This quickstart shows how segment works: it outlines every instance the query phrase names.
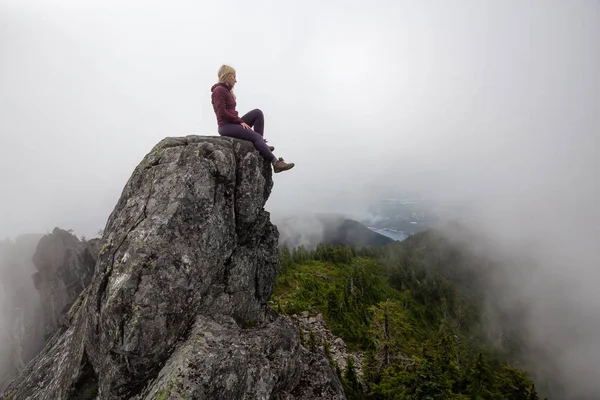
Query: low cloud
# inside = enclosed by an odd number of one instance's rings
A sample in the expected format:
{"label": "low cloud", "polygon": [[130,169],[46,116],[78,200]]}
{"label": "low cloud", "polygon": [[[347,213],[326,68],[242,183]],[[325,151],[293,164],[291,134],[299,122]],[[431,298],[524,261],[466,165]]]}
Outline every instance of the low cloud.
{"label": "low cloud", "polygon": [[600,392],[598,366],[600,343],[597,242],[600,237],[598,158],[600,123],[597,110],[600,103],[599,4],[550,1],[447,4],[380,2],[305,2],[296,6],[280,3],[226,1],[208,5],[184,0],[173,3],[145,2],[47,2],[7,0],[0,5],[0,133],[0,238],[31,232],[45,233],[57,226],[90,236],[102,228],[132,170],[162,137],[192,134],[216,135],[216,124],[210,102],[210,90],[220,64],[229,63],[238,70],[237,96],[240,113],[260,107],[266,115],[265,132],[277,155],[297,164],[293,170],[275,176],[275,186],[267,207],[276,220],[301,213],[339,213],[360,219],[374,201],[394,190],[415,192],[443,207],[448,218],[457,219],[488,239],[496,257],[505,261],[496,278],[507,311],[520,302],[528,306],[526,324],[534,359],[540,351],[549,351],[557,362],[551,376],[564,387],[567,399],[588,398]]}

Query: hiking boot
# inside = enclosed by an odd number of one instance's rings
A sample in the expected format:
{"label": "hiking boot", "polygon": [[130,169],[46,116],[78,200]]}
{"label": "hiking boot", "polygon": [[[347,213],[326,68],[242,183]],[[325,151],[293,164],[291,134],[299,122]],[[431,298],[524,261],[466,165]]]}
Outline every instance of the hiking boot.
{"label": "hiking boot", "polygon": [[273,163],[273,168],[275,173],[277,173],[285,171],[290,169],[294,167],[295,163],[287,163],[282,159],[284,158],[279,158],[278,160]]}

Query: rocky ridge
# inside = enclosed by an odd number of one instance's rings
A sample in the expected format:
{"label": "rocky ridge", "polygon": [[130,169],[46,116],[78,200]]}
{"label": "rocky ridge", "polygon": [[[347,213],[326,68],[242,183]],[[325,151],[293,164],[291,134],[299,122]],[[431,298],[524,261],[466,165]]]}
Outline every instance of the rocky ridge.
{"label": "rocky ridge", "polygon": [[31,259],[41,235],[23,235],[16,238],[14,242],[9,240],[0,242],[0,391],[19,373],[24,369],[26,364],[42,349],[44,343],[43,336],[42,308],[39,296],[35,289],[31,280],[31,275],[36,271]]}
{"label": "rocky ridge", "polygon": [[362,370],[364,359],[364,354],[360,352],[353,352],[349,351],[343,339],[336,336],[330,331],[321,313],[311,313],[307,310],[299,314],[294,314],[290,317],[300,328],[301,339],[307,347],[312,348],[313,351],[318,351],[324,354],[330,358],[330,362],[343,373],[347,369],[348,359],[352,360],[358,378],[362,378]]}
{"label": "rocky ridge", "polygon": [[33,257],[33,261],[38,271],[32,277],[35,287],[39,293],[42,306],[44,322],[44,337],[48,339],[65,320],[67,312],[83,290],[91,283],[100,247],[100,239],[93,239],[86,241],[82,241],[66,230],[55,228],[52,233],[41,238],[38,244],[37,249]]}
{"label": "rocky ridge", "polygon": [[18,236],[14,243],[10,241],[3,242],[0,258],[0,387],[0,391],[42,350],[45,340],[51,336],[65,320],[67,312],[79,295],[91,281],[99,248],[99,239],[82,241],[66,230],[56,228],[47,235],[33,234]]}
{"label": "rocky ridge", "polygon": [[270,166],[248,142],[225,138],[189,136],[162,140],[139,164],[128,181],[104,231],[91,283],[77,298],[44,349],[10,385],[3,395],[12,399],[223,399],[345,399],[341,384],[325,356],[308,350],[300,344],[297,326],[268,307],[267,301],[272,292],[278,261],[278,232],[264,208],[273,185]]}

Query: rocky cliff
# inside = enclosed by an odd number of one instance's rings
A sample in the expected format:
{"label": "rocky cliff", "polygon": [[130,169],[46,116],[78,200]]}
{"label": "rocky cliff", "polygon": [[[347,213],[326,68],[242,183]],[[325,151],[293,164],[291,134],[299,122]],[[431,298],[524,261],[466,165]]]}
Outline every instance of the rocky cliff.
{"label": "rocky cliff", "polygon": [[41,235],[23,235],[16,238],[14,242],[9,240],[0,242],[0,391],[9,383],[12,378],[23,370],[26,364],[36,356],[42,348],[44,343],[43,334],[42,311],[40,299],[31,280],[31,276],[35,271],[32,258]]}
{"label": "rocky cliff", "polygon": [[51,234],[43,237],[39,242],[33,260],[38,271],[32,277],[36,288],[39,292],[43,309],[44,331],[45,338],[49,338],[64,321],[65,315],[79,295],[90,283],[93,275],[99,249],[99,239],[94,239],[87,241],[81,241],[74,235],[56,227]]}
{"label": "rocky cliff", "polygon": [[64,321],[66,313],[82,291],[91,281],[99,248],[99,240],[82,241],[67,231],[56,228],[51,234],[45,235],[32,234],[19,236],[14,242],[8,241],[0,243],[0,391],[43,349],[45,338],[49,338]]}
{"label": "rocky cliff", "polygon": [[79,296],[44,349],[11,384],[2,396],[13,400],[32,399],[344,399],[340,383],[325,357],[310,352],[300,345],[297,326],[274,313],[266,304],[273,287],[278,261],[278,231],[271,223],[264,207],[273,185],[270,165],[263,160],[250,143],[233,139],[189,136],[184,138],[168,138],[160,142],[135,169],[107,223],[91,284]]}

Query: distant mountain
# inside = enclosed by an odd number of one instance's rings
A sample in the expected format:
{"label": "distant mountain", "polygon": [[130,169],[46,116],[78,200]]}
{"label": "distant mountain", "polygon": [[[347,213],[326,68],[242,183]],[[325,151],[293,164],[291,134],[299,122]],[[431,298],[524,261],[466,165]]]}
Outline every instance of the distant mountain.
{"label": "distant mountain", "polygon": [[384,246],[395,242],[393,239],[373,231],[363,224],[340,215],[324,214],[313,214],[309,215],[297,216],[284,219],[276,222],[280,235],[279,246],[295,247],[301,245],[310,248],[317,246],[320,243],[324,245],[366,247],[367,246]]}
{"label": "distant mountain", "polygon": [[384,198],[370,205],[368,209],[369,216],[361,221],[369,226],[381,229],[389,229],[409,234],[420,232],[432,227],[438,222],[440,217],[439,206],[435,205],[429,201],[421,199],[417,197],[403,197],[399,196]]}

